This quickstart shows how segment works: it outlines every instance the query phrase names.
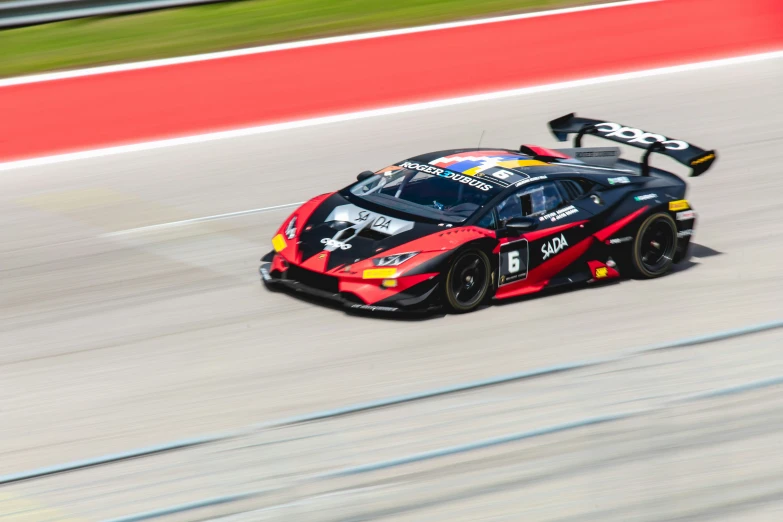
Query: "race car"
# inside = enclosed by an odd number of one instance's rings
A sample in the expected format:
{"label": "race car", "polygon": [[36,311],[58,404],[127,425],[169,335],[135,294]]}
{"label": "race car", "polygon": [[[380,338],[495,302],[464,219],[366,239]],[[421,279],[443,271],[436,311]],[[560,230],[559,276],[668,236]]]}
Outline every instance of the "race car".
{"label": "race car", "polygon": [[[458,313],[469,312],[490,301],[512,298],[560,286],[598,282],[628,276],[643,278],[659,278],[685,258],[697,216],[685,198],[686,182],[675,174],[649,165],[651,153],[661,153],[691,168],[691,177],[703,174],[716,162],[716,151],[701,149],[687,142],[612,122],[578,117],[572,113],[548,122],[551,131],[560,142],[575,134],[573,147],[560,150],[525,144],[517,150],[497,148],[468,148],[438,151],[416,156],[378,170],[361,172],[354,183],[338,191],[317,196],[300,206],[284,221],[272,239],[273,250],[261,259],[260,276],[269,289],[284,288],[340,302],[350,309],[389,312],[441,309]],[[646,150],[640,162],[620,158],[620,147],[582,147],[582,138],[588,134]]]}

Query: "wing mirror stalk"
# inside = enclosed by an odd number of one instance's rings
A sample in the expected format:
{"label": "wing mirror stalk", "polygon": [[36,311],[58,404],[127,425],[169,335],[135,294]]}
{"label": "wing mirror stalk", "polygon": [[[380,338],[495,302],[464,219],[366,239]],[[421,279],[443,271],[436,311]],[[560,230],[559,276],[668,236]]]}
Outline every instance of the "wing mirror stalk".
{"label": "wing mirror stalk", "polygon": [[516,217],[508,220],[505,224],[505,229],[510,233],[508,234],[518,236],[538,228],[539,222],[536,218],[528,217]]}

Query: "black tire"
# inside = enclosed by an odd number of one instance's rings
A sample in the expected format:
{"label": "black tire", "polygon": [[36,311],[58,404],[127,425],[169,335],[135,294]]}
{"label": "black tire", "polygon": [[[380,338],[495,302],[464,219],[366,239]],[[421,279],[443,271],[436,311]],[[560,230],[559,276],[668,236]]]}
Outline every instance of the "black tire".
{"label": "black tire", "polygon": [[638,276],[648,279],[660,277],[665,274],[671,269],[676,252],[678,239],[676,223],[670,215],[662,212],[649,216],[641,225],[634,240],[631,255],[631,260],[635,271]]}
{"label": "black tire", "polygon": [[485,299],[489,290],[491,275],[490,261],[485,253],[477,249],[469,249],[458,253],[452,261],[445,279],[444,291],[446,303],[452,312],[461,313],[470,312],[480,305]]}

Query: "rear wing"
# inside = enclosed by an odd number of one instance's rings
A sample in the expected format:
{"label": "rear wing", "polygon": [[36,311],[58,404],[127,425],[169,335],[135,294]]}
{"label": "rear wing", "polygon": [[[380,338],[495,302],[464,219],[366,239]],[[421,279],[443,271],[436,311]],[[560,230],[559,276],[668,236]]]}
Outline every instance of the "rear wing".
{"label": "rear wing", "polygon": [[559,141],[565,141],[569,134],[575,134],[574,147],[580,148],[582,137],[586,134],[595,135],[613,141],[641,148],[646,149],[641,163],[643,176],[649,176],[649,156],[654,152],[663,154],[692,169],[691,176],[699,176],[708,170],[717,158],[716,151],[712,150],[704,150],[684,141],[672,139],[662,135],[650,133],[636,128],[627,127],[617,123],[578,117],[573,112],[549,122],[550,130]]}

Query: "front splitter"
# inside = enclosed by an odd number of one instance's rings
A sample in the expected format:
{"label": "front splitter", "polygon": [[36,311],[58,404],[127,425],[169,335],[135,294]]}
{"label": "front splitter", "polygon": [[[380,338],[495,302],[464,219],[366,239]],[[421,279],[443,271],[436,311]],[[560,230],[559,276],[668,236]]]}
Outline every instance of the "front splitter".
{"label": "front splitter", "polygon": [[[384,305],[374,305],[359,303],[347,298],[340,292],[335,293],[316,288],[295,280],[273,277],[270,270],[271,262],[263,262],[259,268],[259,273],[264,284],[270,287],[275,287],[341,304],[345,308],[350,310],[361,311],[391,313],[429,313],[440,309],[440,305],[431,305],[420,307],[399,307]],[[413,301],[417,304],[428,299],[438,286],[436,285],[423,295],[413,299],[409,298],[407,301]]]}

